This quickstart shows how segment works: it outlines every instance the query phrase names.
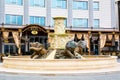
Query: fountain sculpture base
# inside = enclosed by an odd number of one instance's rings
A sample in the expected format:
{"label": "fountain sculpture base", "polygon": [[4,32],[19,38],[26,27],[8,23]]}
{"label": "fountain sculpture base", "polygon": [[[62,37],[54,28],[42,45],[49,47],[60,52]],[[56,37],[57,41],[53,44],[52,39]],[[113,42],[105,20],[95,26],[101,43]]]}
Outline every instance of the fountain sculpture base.
{"label": "fountain sculpture base", "polygon": [[114,56],[85,56],[84,55],[85,59],[55,59],[51,60],[45,59],[30,59],[30,56],[13,56],[9,57],[4,57],[3,66],[7,68],[21,69],[28,70],[38,70],[36,71],[41,70],[81,70],[86,69],[84,70],[93,69],[104,68],[116,66],[117,64],[116,57]]}

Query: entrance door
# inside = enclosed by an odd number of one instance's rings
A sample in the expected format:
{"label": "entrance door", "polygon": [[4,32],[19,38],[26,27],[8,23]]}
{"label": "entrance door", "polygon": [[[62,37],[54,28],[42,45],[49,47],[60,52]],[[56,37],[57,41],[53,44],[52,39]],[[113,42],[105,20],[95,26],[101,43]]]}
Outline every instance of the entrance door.
{"label": "entrance door", "polygon": [[91,50],[90,48],[92,54],[94,55],[98,55],[99,53],[99,46],[98,42],[99,44],[99,39],[97,35],[92,35],[92,38],[90,40],[90,46]]}
{"label": "entrance door", "polygon": [[29,52],[30,51],[29,48],[30,47],[29,43],[32,42],[38,42],[44,45],[45,47],[46,48],[47,48],[47,44],[48,36],[47,30],[42,26],[34,24],[29,24],[31,25],[28,25],[22,29],[22,37],[26,39],[22,39],[26,41],[23,41],[24,44],[25,42],[25,52]]}

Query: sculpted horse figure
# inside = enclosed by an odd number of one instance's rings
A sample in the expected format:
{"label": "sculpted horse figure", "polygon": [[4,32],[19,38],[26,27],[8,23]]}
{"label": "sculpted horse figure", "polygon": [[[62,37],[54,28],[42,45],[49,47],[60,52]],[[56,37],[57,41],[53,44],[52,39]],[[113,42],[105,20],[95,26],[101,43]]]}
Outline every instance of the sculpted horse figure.
{"label": "sculpted horse figure", "polygon": [[[34,43],[30,43],[30,50],[34,51],[33,52],[33,55],[32,53],[31,58],[33,58],[37,59],[41,58],[48,53],[48,52],[43,45],[44,44],[42,44],[38,42],[32,42]],[[34,56],[38,55],[37,56],[37,57]]]}

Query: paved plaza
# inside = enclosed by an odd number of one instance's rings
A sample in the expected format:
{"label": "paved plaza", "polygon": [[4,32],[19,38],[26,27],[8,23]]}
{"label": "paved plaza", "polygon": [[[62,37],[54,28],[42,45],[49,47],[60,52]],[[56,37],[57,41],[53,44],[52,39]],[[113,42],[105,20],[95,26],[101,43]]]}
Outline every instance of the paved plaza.
{"label": "paved plaza", "polygon": [[[107,71],[109,72],[106,71],[106,72],[101,70],[101,73],[100,71],[96,72],[98,71],[92,72],[91,70],[89,73],[89,71],[86,73],[83,72],[79,73],[78,72],[74,73],[68,73],[70,72],[62,74],[49,73],[49,72],[48,70],[48,74],[34,74],[34,72],[30,74],[28,73],[19,73],[13,72],[15,73],[1,71],[0,74],[0,80],[120,80],[120,69],[119,71],[115,70],[117,71],[111,70],[111,72]],[[119,64],[120,63],[120,59],[118,59]],[[118,66],[117,68],[119,68]]]}
{"label": "paved plaza", "polygon": [[0,73],[0,80],[120,80],[120,72],[111,72],[107,73],[95,73],[97,74],[93,73],[84,74],[80,74],[66,75],[68,74],[62,75],[64,74],[60,75],[51,75],[53,74],[49,75],[41,75],[27,74],[18,74],[4,73]]}

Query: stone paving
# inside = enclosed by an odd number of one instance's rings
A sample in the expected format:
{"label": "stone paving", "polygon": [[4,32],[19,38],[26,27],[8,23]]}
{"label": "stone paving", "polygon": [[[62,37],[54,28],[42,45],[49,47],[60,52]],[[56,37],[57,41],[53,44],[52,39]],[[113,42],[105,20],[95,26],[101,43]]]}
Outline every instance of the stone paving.
{"label": "stone paving", "polygon": [[[11,73],[7,72],[9,73],[1,72],[0,73],[0,80],[120,80],[120,71],[114,71],[112,72],[95,73],[80,73],[76,74],[78,73],[74,74],[68,74],[70,73],[66,74],[29,74],[15,73]],[[120,59],[118,59],[119,64],[120,63]]]}
{"label": "stone paving", "polygon": [[68,74],[64,75],[38,75],[28,74],[30,75],[26,74],[12,74],[6,73],[8,74],[4,73],[0,73],[0,80],[120,80],[120,72],[111,72],[109,73],[101,73],[93,74],[95,73],[89,74],[91,73],[87,74],[80,74],[66,75]]}

